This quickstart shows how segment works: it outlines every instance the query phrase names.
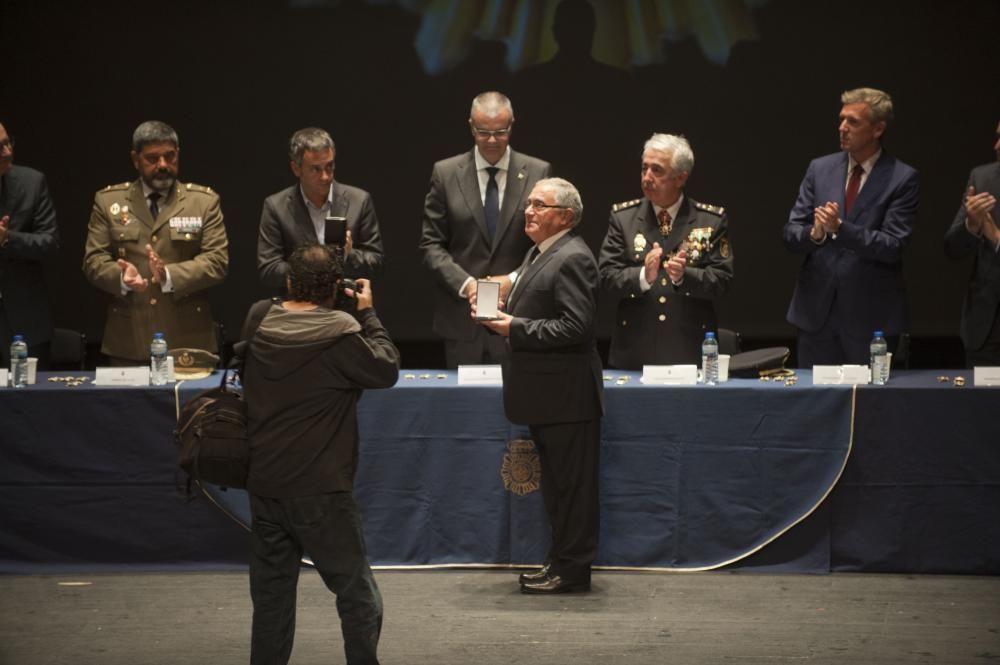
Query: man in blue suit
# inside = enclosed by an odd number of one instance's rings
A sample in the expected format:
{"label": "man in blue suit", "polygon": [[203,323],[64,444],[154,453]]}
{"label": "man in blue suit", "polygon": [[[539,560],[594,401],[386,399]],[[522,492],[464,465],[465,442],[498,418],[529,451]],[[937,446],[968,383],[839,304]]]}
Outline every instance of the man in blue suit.
{"label": "man in blue suit", "polygon": [[38,358],[39,368],[47,369],[52,326],[50,304],[45,282],[43,261],[57,253],[59,240],[55,211],[44,174],[28,167],[14,165],[14,141],[0,123],[0,362],[6,367],[9,363],[9,348],[12,334],[23,334],[29,347],[29,354]]}
{"label": "man in blue suit", "polygon": [[1000,193],[1000,123],[997,124],[997,141],[994,146],[998,160],[975,168],[970,174],[963,202],[945,236],[945,253],[953,259],[973,258],[973,266],[962,310],[960,331],[966,355],[967,367],[1000,365],[1000,229],[998,229],[996,203]]}
{"label": "man in blue suit", "polygon": [[902,252],[913,231],[919,198],[918,172],[884,152],[881,141],[894,112],[889,94],[866,87],[842,93],[839,131],[841,151],[811,161],[782,234],[787,249],[805,256],[786,319],[798,329],[798,366],[810,367],[816,364],[868,364],[872,331],[881,330],[887,335],[892,351],[900,333],[907,331],[908,315],[902,272]]}

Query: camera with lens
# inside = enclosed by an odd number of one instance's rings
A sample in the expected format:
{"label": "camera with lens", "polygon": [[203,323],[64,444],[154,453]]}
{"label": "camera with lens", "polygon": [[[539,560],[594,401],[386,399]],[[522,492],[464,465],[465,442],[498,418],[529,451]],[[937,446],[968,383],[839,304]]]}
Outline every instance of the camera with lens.
{"label": "camera with lens", "polygon": [[[339,283],[338,292],[338,296],[342,296],[347,298],[356,299],[356,294],[358,293],[359,287],[355,281],[355,280],[348,278],[343,278]],[[350,293],[347,292],[349,288]]]}

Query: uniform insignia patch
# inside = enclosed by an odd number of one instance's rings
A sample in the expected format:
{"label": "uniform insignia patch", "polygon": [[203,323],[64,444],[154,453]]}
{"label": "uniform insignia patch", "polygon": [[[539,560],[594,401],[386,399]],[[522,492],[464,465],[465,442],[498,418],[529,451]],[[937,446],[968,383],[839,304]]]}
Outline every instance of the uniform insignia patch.
{"label": "uniform insignia patch", "polygon": [[635,199],[614,204],[612,208],[612,212],[616,212],[639,205],[643,200],[642,198]]}
{"label": "uniform insignia patch", "polygon": [[119,214],[121,211],[121,207],[118,202],[114,202],[109,208],[110,214],[114,216]]}
{"label": "uniform insignia patch", "polygon": [[647,245],[647,240],[642,233],[637,233],[634,239],[633,244],[633,248],[635,252],[640,253],[644,251]]}
{"label": "uniform insignia patch", "polygon": [[521,439],[515,439],[507,443],[508,452],[504,456],[500,473],[504,483],[504,488],[519,496],[523,496],[536,490],[540,487],[541,468],[538,454],[531,440]]}
{"label": "uniform insignia patch", "polygon": [[700,202],[696,202],[694,206],[700,210],[712,213],[719,216],[723,215],[725,209],[721,206],[716,206]]}

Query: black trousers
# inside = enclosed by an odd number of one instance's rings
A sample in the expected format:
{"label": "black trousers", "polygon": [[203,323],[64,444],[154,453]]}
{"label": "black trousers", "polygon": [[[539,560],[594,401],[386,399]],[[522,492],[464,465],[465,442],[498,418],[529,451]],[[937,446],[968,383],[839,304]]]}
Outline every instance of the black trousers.
{"label": "black trousers", "polygon": [[359,510],[350,492],[335,492],[322,495],[279,499],[267,498],[251,494],[252,529],[251,540],[250,587],[253,605],[251,665],[287,665],[292,650],[295,626],[297,584],[303,552],[309,555],[326,586],[336,594],[347,665],[379,665],[376,654],[383,616],[382,599],[368,563]]}
{"label": "black trousers", "polygon": [[542,470],[541,489],[552,532],[552,545],[547,559],[551,573],[572,581],[589,581],[591,565],[597,554],[599,527],[599,488],[600,418],[588,421],[547,425],[532,425],[529,429],[538,452]]}

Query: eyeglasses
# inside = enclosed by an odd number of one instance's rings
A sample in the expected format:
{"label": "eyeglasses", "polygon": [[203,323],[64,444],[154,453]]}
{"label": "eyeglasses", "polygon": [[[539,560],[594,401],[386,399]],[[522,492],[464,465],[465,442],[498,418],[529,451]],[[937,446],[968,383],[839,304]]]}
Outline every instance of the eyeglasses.
{"label": "eyeglasses", "polygon": [[530,209],[534,209],[536,210],[553,208],[560,209],[566,209],[570,206],[547,204],[539,200],[527,200],[526,210]]}
{"label": "eyeglasses", "polygon": [[15,146],[15,142],[13,137],[9,137],[3,141],[0,141],[0,153],[6,150],[14,151],[13,150]]}
{"label": "eyeglasses", "polygon": [[507,128],[496,130],[489,130],[473,127],[472,130],[477,137],[487,139],[491,138],[498,139],[503,139],[509,136],[511,129],[509,126]]}

